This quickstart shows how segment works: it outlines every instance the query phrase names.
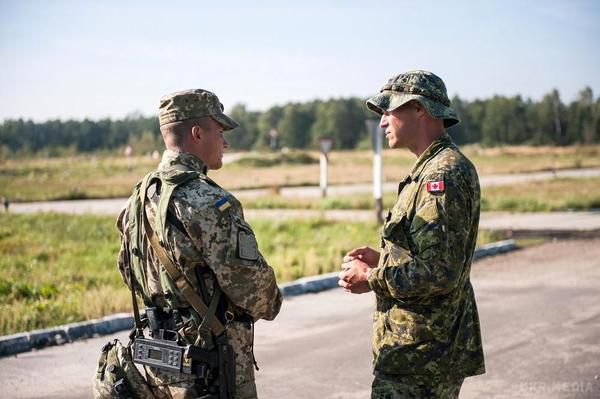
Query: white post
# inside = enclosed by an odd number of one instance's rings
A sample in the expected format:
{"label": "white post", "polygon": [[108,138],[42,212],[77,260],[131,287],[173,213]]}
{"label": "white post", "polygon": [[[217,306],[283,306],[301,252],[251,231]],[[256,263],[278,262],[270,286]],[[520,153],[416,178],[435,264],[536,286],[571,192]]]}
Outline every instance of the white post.
{"label": "white post", "polygon": [[382,200],[383,192],[382,161],[382,146],[383,132],[379,125],[379,121],[370,119],[366,121],[369,132],[372,138],[373,149],[374,153],[373,158],[373,194],[375,205],[376,219],[379,224],[383,221],[382,217],[383,205]]}
{"label": "white post", "polygon": [[320,183],[321,195],[324,199],[325,198],[327,194],[327,189],[328,165],[328,161],[327,154],[323,152],[322,152],[320,156]]}
{"label": "white post", "polygon": [[324,199],[327,195],[328,159],[327,155],[332,147],[333,143],[333,139],[329,137],[320,137],[319,142],[321,150],[320,163],[320,183],[321,195]]}

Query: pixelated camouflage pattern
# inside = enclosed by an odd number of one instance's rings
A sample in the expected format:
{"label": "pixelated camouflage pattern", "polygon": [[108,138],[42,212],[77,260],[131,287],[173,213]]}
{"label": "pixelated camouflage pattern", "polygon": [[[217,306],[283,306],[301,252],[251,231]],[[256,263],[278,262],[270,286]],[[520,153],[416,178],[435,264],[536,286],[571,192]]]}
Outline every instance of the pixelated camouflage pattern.
{"label": "pixelated camouflage pattern", "polygon": [[[119,340],[114,340],[103,347],[102,352],[93,382],[92,392],[95,399],[133,398],[146,399],[153,399],[154,397],[144,378],[136,367],[132,361],[130,350],[128,347],[122,345]],[[123,385],[125,389],[119,393],[114,386],[121,380],[125,381]]]}
{"label": "pixelated camouflage pattern", "polygon": [[432,117],[444,120],[444,125],[446,128],[454,125],[460,122],[456,113],[450,106],[451,103],[448,97],[446,87],[441,78],[431,72],[420,70],[415,70],[396,75],[390,78],[386,84],[381,88],[380,93],[370,98],[365,102],[368,109],[380,115],[398,108],[411,100],[416,100],[423,104]]}
{"label": "pixelated camouflage pattern", "polygon": [[[389,212],[381,232],[382,250],[379,265],[369,273],[368,284],[376,294],[377,305],[374,317],[374,335],[373,339],[374,367],[377,373],[395,375],[423,375],[431,378],[456,380],[485,372],[479,321],[472,285],[469,277],[477,236],[480,208],[480,191],[477,173],[473,165],[458,149],[446,132],[422,154],[409,175],[400,183],[397,201]],[[444,190],[439,192],[427,192],[427,182],[444,182]]]}
{"label": "pixelated camouflage pattern", "polygon": [[[190,154],[166,150],[157,170],[172,177],[178,173],[177,166],[183,165],[200,173],[200,178],[188,181],[174,191],[168,210],[183,224],[185,232],[179,231],[177,227],[167,224],[165,246],[174,263],[179,266],[193,284],[199,284],[194,269],[210,269],[211,273],[203,273],[204,281],[208,290],[212,295],[215,277],[222,291],[233,305],[236,314],[248,314],[256,320],[263,319],[272,320],[279,312],[282,300],[281,294],[277,286],[274,272],[260,252],[250,225],[245,221],[241,204],[235,197],[220,187],[206,175],[206,167],[202,161]],[[148,242],[144,240],[143,252],[145,281],[137,284],[156,306],[175,308],[190,308],[189,304],[179,292],[173,282],[160,264]],[[236,355],[236,398],[255,398],[256,394],[252,356],[252,331],[249,324],[232,321],[225,330]],[[169,384],[159,389],[174,398],[193,397],[193,388],[187,380],[175,382],[182,379],[182,375],[158,371],[153,371],[153,381],[164,381]],[[128,267],[126,255],[129,244],[127,205],[118,218],[117,225],[121,233],[122,244],[118,260],[118,268],[125,282],[129,285]],[[255,260],[241,259],[239,237],[243,237],[247,255],[249,245],[254,248],[256,256]],[[195,327],[180,331],[187,339],[192,344],[197,336]],[[152,224],[157,210],[154,202],[148,201],[147,210],[149,220]],[[226,196],[231,206],[222,212],[214,205]]]}
{"label": "pixelated camouflage pattern", "polygon": [[237,122],[223,113],[224,107],[215,94],[209,91],[201,89],[191,89],[193,90],[180,91],[163,96],[160,100],[159,109],[159,125],[161,126],[170,123],[196,118],[200,118],[210,116],[222,124],[225,130],[231,130],[239,126]]}
{"label": "pixelated camouflage pattern", "polygon": [[418,378],[398,378],[392,379],[376,376],[372,384],[372,388],[371,399],[429,399],[433,398],[438,399],[458,399],[463,379],[455,381],[439,381],[430,379]]}

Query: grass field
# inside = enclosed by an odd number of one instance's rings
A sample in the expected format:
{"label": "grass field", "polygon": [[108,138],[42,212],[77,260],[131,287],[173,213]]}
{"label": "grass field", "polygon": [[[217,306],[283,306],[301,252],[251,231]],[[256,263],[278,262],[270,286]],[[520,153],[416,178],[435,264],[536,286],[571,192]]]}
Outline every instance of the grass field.
{"label": "grass field", "polygon": [[[482,192],[481,211],[502,211],[525,212],[576,210],[585,210],[593,208],[600,208],[600,176],[591,178],[558,178],[550,180],[483,188]],[[246,208],[273,209],[281,208],[286,209],[373,209],[374,205],[372,195],[366,194],[349,196],[339,196],[322,199],[281,197],[275,195],[267,197],[249,198],[244,198],[243,203]],[[394,204],[396,197],[395,193],[385,193],[384,198],[384,207],[390,207]]]}
{"label": "grass field", "polygon": [[[15,160],[0,160],[0,196],[6,196],[13,201],[122,197],[128,196],[134,183],[155,167],[158,161],[145,157],[134,157],[130,160],[121,157],[79,156],[66,158]],[[238,161],[226,165],[220,170],[211,172],[211,176],[223,186],[231,190],[243,188],[274,187],[289,185],[318,185],[319,174],[318,153],[304,152],[292,156],[281,156],[246,154]],[[562,147],[510,147],[490,149],[482,149],[476,146],[465,146],[464,151],[473,161],[481,175],[586,167],[600,167],[600,146]],[[334,152],[329,155],[329,184],[370,182],[372,178],[372,153],[368,151],[352,151],[348,152]],[[406,150],[385,150],[384,155],[384,181],[396,182],[409,172],[416,158]]]}
{"label": "grass field", "polygon": [[[131,308],[130,295],[116,269],[115,260],[118,249],[118,235],[112,217],[72,216],[53,214],[22,215],[0,214],[0,335],[8,334],[99,317],[117,312],[129,312]],[[262,252],[275,269],[279,282],[289,281],[299,277],[337,270],[344,253],[355,246],[364,245],[378,246],[377,232],[378,228],[374,223],[336,223],[319,220],[274,222],[257,220],[252,222]],[[500,235],[489,232],[481,232],[479,244],[502,239]]]}
{"label": "grass field", "polygon": [[481,205],[482,211],[540,212],[575,210],[588,210],[593,208],[600,209],[600,177],[593,178],[559,178],[550,180],[503,186],[490,187],[482,189],[482,201]]}

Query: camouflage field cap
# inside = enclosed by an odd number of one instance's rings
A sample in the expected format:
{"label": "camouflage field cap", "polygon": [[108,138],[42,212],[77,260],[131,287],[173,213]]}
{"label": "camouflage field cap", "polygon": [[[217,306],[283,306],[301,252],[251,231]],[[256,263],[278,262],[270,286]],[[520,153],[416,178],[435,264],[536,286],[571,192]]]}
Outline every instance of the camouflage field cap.
{"label": "camouflage field cap", "polygon": [[416,70],[403,73],[390,78],[380,91],[380,93],[370,98],[365,102],[368,109],[380,115],[386,112],[392,111],[412,100],[416,100],[423,104],[432,117],[444,120],[444,125],[446,128],[454,125],[460,122],[456,113],[450,106],[450,102],[445,85],[440,77],[430,72],[422,70]]}
{"label": "camouflage field cap", "polygon": [[210,116],[223,125],[224,130],[231,130],[239,126],[237,122],[223,113],[224,107],[215,94],[209,91],[201,89],[191,89],[193,90],[180,91],[163,96],[160,100],[159,111],[159,122],[160,126],[173,122]]}

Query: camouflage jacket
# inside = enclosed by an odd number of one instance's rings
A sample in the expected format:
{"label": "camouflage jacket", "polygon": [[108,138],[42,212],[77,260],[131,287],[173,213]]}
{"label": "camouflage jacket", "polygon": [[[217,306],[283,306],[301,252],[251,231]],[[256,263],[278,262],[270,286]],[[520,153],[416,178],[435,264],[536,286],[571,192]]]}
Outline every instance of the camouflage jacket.
{"label": "camouflage jacket", "polygon": [[[232,195],[220,187],[206,175],[206,168],[202,161],[190,154],[166,150],[157,170],[170,171],[180,165],[200,173],[199,178],[188,181],[175,189],[170,202],[168,210],[181,224],[167,223],[165,248],[175,264],[179,266],[198,288],[200,278],[204,279],[205,287],[212,296],[215,278],[237,315],[249,314],[254,320],[261,319],[272,320],[279,312],[282,300],[281,294],[277,286],[274,272],[260,252],[252,228],[245,220],[240,202]],[[158,260],[146,238],[143,244],[143,267],[144,281],[134,281],[137,291],[155,306],[182,309],[190,308],[189,304],[180,293]],[[252,347],[253,333],[248,323],[232,321],[227,327],[226,332],[236,354],[236,397],[255,397]],[[118,260],[118,268],[125,282],[130,286],[128,261],[131,238],[127,227],[130,198],[117,220],[117,226],[121,234],[121,248]],[[161,384],[171,381],[183,382],[183,375],[175,375],[157,370],[154,376]],[[179,332],[192,344],[197,335],[196,325]],[[149,219],[153,225],[156,212],[156,204],[147,200],[146,211]]]}
{"label": "camouflage jacket", "polygon": [[411,172],[399,185],[397,201],[388,214],[381,232],[381,256],[378,266],[369,272],[368,285],[376,293],[377,303],[374,318],[374,331],[373,344],[375,373],[409,375],[443,379],[458,379],[485,372],[478,314],[469,275],[477,236],[480,208],[480,191],[477,173],[473,165],[458,149],[448,135],[445,134],[430,145],[417,161]]}

